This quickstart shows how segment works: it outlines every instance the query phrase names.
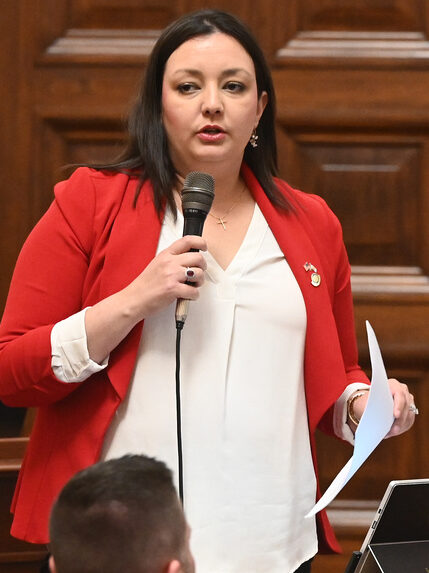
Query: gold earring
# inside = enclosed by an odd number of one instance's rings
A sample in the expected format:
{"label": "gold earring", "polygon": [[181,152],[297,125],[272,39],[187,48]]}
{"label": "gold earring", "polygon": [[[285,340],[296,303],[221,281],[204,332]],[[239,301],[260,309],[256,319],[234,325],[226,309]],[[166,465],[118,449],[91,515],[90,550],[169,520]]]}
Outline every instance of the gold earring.
{"label": "gold earring", "polygon": [[250,145],[254,148],[258,147],[258,142],[257,144],[258,136],[256,133],[256,128],[254,128],[254,129],[251,136],[249,141]]}

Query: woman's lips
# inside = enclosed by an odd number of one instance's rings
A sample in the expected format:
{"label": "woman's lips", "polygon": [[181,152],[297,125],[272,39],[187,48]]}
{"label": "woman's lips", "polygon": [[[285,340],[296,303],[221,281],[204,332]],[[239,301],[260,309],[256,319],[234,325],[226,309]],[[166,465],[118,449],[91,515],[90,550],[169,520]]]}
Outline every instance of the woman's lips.
{"label": "woman's lips", "polygon": [[200,130],[197,134],[198,137],[201,141],[209,143],[217,143],[222,141],[225,139],[226,133],[218,126],[206,126]]}

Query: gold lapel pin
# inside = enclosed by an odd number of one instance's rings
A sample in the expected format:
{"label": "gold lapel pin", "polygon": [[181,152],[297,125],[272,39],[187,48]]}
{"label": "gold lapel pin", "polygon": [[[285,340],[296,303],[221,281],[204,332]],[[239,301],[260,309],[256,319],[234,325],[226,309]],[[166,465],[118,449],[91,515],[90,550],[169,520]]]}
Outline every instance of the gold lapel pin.
{"label": "gold lapel pin", "polygon": [[321,278],[319,273],[318,275],[317,269],[314,265],[308,262],[306,262],[303,266],[306,272],[311,271],[312,271],[311,277],[311,282],[312,286],[317,287],[321,284]]}

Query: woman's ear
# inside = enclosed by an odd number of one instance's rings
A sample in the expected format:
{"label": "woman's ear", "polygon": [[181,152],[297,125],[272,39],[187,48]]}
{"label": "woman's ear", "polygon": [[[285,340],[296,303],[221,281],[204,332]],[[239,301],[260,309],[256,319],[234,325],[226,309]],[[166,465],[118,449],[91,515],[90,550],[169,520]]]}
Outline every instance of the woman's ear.
{"label": "woman's ear", "polygon": [[258,100],[257,111],[257,120],[259,121],[268,102],[268,95],[266,91],[263,91],[260,96]]}

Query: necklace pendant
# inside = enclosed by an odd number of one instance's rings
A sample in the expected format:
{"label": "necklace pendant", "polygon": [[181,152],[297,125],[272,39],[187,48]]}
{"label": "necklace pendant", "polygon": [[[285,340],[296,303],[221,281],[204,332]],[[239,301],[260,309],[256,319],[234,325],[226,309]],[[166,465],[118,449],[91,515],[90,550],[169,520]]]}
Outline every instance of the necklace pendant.
{"label": "necklace pendant", "polygon": [[228,222],[221,217],[218,217],[218,224],[222,225],[224,231],[225,230],[226,232],[226,222]]}

